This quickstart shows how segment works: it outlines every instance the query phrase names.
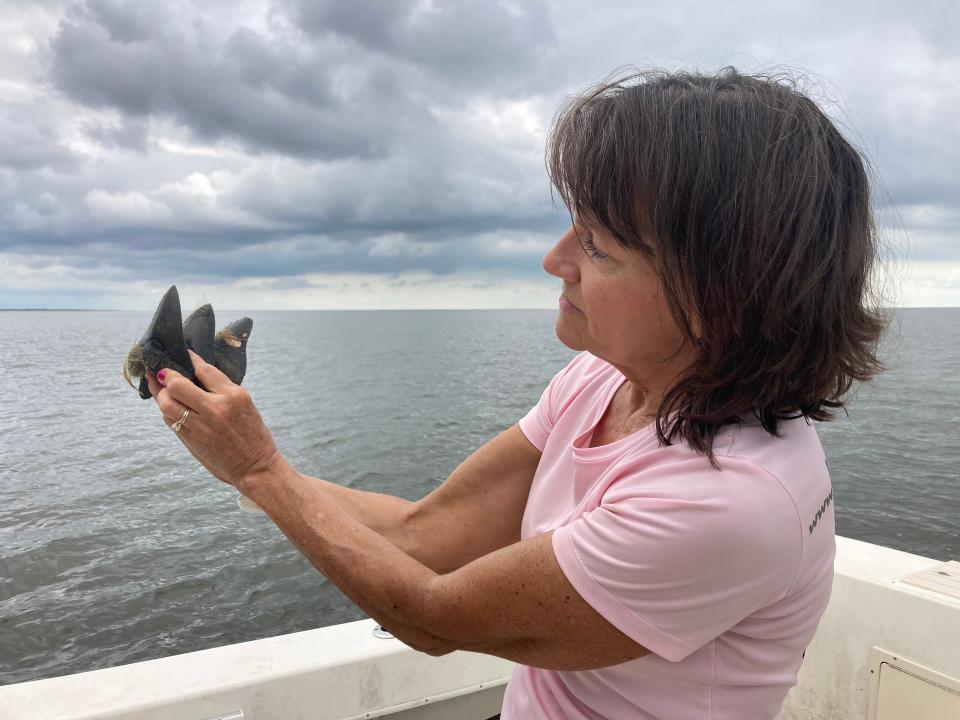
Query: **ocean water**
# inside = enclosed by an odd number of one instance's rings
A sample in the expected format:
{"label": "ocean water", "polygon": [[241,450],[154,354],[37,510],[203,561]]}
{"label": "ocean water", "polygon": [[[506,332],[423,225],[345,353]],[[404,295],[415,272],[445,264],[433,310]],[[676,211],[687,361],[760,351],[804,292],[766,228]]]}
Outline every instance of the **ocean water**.
{"label": "ocean water", "polygon": [[[146,312],[0,312],[0,684],[57,676],[361,619],[365,615],[311,567],[265,516],[238,511],[235,490],[208,476],[163,424],[153,401],[142,401],[120,376],[122,358],[151,318]],[[527,413],[551,377],[574,355],[554,337],[555,311],[484,311],[248,312],[254,321],[246,383],[283,452],[300,471],[348,486],[418,499],[434,488],[472,451]],[[890,371],[855,392],[845,417],[817,426],[830,465],[839,534],[943,560],[960,558],[960,309],[901,310],[883,349]],[[221,324],[244,313],[222,313]]]}

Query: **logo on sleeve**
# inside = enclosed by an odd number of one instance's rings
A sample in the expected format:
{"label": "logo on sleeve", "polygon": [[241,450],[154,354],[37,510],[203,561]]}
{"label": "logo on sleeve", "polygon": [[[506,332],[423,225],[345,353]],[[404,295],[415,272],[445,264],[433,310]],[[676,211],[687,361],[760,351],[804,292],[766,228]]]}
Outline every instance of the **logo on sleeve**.
{"label": "logo on sleeve", "polygon": [[820,520],[828,508],[832,501],[833,494],[832,487],[829,494],[825,499],[815,515],[812,521],[809,525],[809,534],[811,534],[817,526]]}

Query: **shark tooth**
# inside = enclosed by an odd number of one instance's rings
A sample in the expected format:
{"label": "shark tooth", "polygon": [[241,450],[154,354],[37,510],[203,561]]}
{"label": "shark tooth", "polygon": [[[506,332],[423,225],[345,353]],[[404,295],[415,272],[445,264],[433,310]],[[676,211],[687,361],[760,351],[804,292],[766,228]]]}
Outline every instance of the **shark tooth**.
{"label": "shark tooth", "polygon": [[253,321],[248,317],[244,317],[227,325],[216,334],[214,342],[214,353],[216,360],[215,364],[230,380],[237,384],[241,384],[246,371],[246,346],[252,330]]}
{"label": "shark tooth", "polygon": [[170,368],[180,373],[202,388],[188,352],[188,348],[219,369],[234,383],[241,384],[246,371],[246,346],[252,329],[253,319],[244,317],[231,323],[215,334],[215,313],[209,302],[196,308],[182,324],[178,290],[174,284],[165,293],[145,333],[129,352],[124,363],[123,374],[128,383],[133,387],[133,378],[140,378],[138,390],[141,397],[147,399],[151,397],[146,377],[146,373],[154,373],[163,368]]}
{"label": "shark tooth", "polygon": [[129,351],[124,364],[124,376],[129,384],[133,385],[132,378],[140,377],[139,392],[143,400],[151,397],[146,380],[146,373],[154,373],[165,367],[175,370],[196,383],[196,375],[188,353],[184,337],[179,297],[175,284],[169,288],[162,298],[146,331],[139,341]]}
{"label": "shark tooth", "polygon": [[183,334],[187,347],[196,353],[207,363],[216,364],[215,355],[215,315],[212,307],[208,302],[196,309],[183,323]]}

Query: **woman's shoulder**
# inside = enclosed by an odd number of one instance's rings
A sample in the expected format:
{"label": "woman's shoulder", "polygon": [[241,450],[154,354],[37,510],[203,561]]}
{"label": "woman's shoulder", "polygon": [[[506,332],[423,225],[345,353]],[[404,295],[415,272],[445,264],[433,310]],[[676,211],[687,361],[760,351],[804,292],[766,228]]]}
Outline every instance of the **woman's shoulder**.
{"label": "woman's shoulder", "polygon": [[752,415],[738,423],[726,426],[718,436],[724,438],[715,449],[718,455],[746,458],[767,469],[782,468],[798,468],[815,461],[820,464],[825,464],[825,455],[816,429],[812,422],[803,416],[778,421],[775,435],[771,433]]}
{"label": "woman's shoulder", "polygon": [[657,443],[652,433],[638,435],[637,442],[628,446],[618,459],[617,481],[609,489],[630,495],[636,488],[645,493],[652,487],[663,487],[665,492],[702,493],[705,497],[742,495],[752,503],[766,497],[765,502],[779,498],[797,507],[821,503],[830,492],[830,478],[822,447],[815,429],[803,417],[781,422],[778,428],[779,437],[772,435],[758,422],[748,420],[722,426],[714,438],[713,451],[720,469],[713,466],[705,455],[681,439],[666,445]]}
{"label": "woman's shoulder", "polygon": [[724,462],[747,461],[755,472],[767,477],[771,484],[778,486],[793,502],[802,521],[811,519],[817,508],[832,499],[832,485],[827,462],[815,425],[804,416],[779,421],[776,436],[767,431],[756,419],[733,426],[729,442],[716,453],[722,467]]}

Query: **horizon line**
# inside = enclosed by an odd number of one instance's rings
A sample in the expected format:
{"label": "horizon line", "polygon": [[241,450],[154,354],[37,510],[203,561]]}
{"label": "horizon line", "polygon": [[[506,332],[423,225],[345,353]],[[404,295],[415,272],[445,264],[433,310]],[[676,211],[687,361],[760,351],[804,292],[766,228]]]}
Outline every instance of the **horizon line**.
{"label": "horizon line", "polygon": [[[394,311],[436,311],[477,310],[492,311],[515,310],[545,310],[556,311],[556,307],[451,307],[429,308],[408,307],[360,308],[291,308],[287,309],[267,308],[223,308],[221,312],[251,311],[264,312],[371,312]],[[148,312],[152,309],[98,308],[43,307],[0,307],[0,312]],[[886,306],[883,310],[926,309],[960,309],[960,306]]]}

